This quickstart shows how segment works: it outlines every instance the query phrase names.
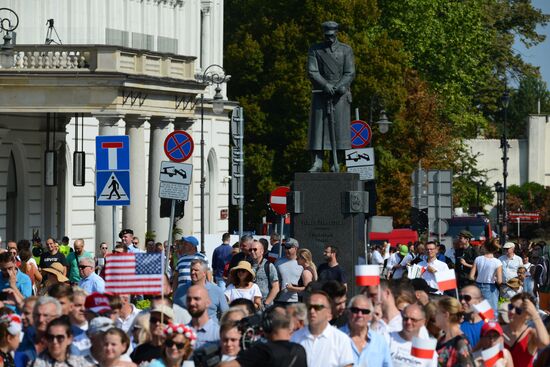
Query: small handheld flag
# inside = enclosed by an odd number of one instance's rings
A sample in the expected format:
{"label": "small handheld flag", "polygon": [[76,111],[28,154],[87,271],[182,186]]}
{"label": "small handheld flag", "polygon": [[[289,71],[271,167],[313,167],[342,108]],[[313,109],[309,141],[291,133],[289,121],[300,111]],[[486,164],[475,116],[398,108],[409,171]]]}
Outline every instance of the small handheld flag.
{"label": "small handheld flag", "polygon": [[455,289],[457,288],[457,284],[455,271],[452,268],[451,270],[439,271],[435,272],[435,276],[438,287],[440,291],[444,291],[448,290]]}
{"label": "small handheld flag", "polygon": [[484,300],[478,304],[474,305],[473,306],[476,311],[484,321],[494,320],[495,318],[495,313],[489,302],[486,300]]}
{"label": "small handheld flag", "polygon": [[417,358],[424,359],[432,359],[434,355],[436,347],[437,341],[436,339],[424,339],[416,337],[413,337],[411,351],[411,355]]}
{"label": "small handheld flag", "polygon": [[361,286],[369,286],[380,285],[379,265],[355,265],[355,271],[356,285]]}
{"label": "small handheld flag", "polygon": [[500,343],[490,348],[484,350],[483,349],[481,353],[486,367],[493,367],[499,359],[504,358],[503,345]]}

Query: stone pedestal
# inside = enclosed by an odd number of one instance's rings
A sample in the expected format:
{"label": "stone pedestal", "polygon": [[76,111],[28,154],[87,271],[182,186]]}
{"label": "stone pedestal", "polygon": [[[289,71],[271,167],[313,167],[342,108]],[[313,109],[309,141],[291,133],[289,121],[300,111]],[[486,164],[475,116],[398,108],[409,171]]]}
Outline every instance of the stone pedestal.
{"label": "stone pedestal", "polygon": [[328,244],[336,246],[339,250],[338,262],[345,269],[348,279],[348,289],[353,291],[355,286],[354,273],[354,267],[358,262],[358,256],[364,256],[365,220],[364,208],[368,208],[360,179],[358,174],[343,172],[345,173],[296,173],[290,190],[294,193],[294,201],[289,199],[291,211],[291,235],[299,241],[301,247],[308,248],[312,253],[315,264],[324,263],[323,254],[324,247]]}

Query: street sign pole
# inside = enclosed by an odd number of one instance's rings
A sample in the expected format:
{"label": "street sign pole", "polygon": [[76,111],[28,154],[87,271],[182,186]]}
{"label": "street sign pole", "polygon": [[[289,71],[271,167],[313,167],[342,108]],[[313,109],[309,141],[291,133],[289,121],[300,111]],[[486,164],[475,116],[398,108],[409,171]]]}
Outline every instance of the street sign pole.
{"label": "street sign pole", "polygon": [[520,224],[521,220],[518,216],[517,221],[517,226],[518,240],[520,237]]}
{"label": "street sign pole", "polygon": [[281,237],[279,249],[279,260],[282,256],[282,249],[283,245],[282,244],[284,237],[284,220],[285,216],[283,215],[281,215],[280,228],[280,235]]}
{"label": "street sign pole", "polygon": [[117,208],[116,206],[112,206],[112,238],[113,240],[112,245],[112,249],[113,253],[115,251],[116,237],[116,226],[117,222],[116,209]]}
{"label": "street sign pole", "polygon": [[[173,235],[172,235],[175,216],[175,210],[176,200],[172,199],[171,202],[171,210],[169,223],[168,240],[168,254],[172,253],[171,252],[171,248],[173,240]],[[166,261],[168,261],[168,257],[166,253],[166,249],[164,249],[164,254]]]}

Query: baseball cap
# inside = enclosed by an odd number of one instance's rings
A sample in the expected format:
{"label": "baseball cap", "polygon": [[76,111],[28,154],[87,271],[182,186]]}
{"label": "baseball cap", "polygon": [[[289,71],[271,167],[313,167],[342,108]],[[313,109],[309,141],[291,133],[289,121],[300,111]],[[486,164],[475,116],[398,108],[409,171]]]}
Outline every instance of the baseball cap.
{"label": "baseball cap", "polygon": [[91,320],[88,327],[87,332],[88,335],[94,335],[101,332],[105,332],[107,331],[115,326],[113,321],[109,318],[105,317],[96,317]]}
{"label": "baseball cap", "polygon": [[285,248],[290,248],[294,247],[299,248],[299,244],[297,240],[293,238],[288,238],[284,244]]}
{"label": "baseball cap", "polygon": [[90,311],[94,313],[99,314],[112,311],[111,306],[110,308],[109,298],[105,295],[101,293],[95,292],[86,297],[85,303],[85,307],[86,311]]}
{"label": "baseball cap", "polygon": [[166,305],[159,305],[150,310],[150,313],[161,313],[172,320],[176,319],[175,318],[175,315],[173,309],[170,307]]}
{"label": "baseball cap", "polygon": [[512,242],[506,242],[503,247],[505,249],[511,248],[515,248],[515,244]]}
{"label": "baseball cap", "polygon": [[490,321],[483,324],[481,331],[481,336],[483,336],[487,335],[490,331],[494,331],[498,332],[498,334],[502,336],[503,334],[503,330],[499,323],[497,322]]}
{"label": "baseball cap", "polygon": [[193,236],[190,236],[186,237],[182,237],[182,241],[185,242],[187,242],[197,247],[199,246],[199,242],[197,238]]}
{"label": "baseball cap", "polygon": [[409,248],[405,245],[402,245],[398,246],[398,248],[399,253],[403,256],[406,256],[409,252]]}

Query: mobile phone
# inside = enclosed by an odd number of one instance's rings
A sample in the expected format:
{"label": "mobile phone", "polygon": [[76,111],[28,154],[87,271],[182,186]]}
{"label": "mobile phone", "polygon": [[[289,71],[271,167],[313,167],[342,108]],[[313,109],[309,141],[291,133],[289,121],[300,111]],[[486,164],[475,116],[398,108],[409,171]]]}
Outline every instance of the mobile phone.
{"label": "mobile phone", "polygon": [[0,292],[0,301],[6,301],[8,298],[8,294],[4,292]]}

